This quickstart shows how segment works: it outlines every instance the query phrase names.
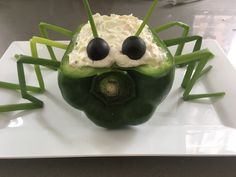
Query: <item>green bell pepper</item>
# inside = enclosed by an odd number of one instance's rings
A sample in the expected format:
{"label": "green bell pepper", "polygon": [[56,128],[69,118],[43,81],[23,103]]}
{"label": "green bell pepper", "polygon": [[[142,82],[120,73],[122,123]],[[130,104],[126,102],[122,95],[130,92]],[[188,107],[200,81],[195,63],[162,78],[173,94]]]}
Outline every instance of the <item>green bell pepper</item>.
{"label": "green bell pepper", "polygon": [[[157,107],[165,98],[169,92],[173,83],[175,69],[175,65],[187,65],[185,74],[181,86],[184,90],[183,95],[183,100],[189,100],[225,96],[224,92],[196,94],[190,93],[196,81],[210,70],[212,66],[205,67],[207,63],[214,55],[207,49],[201,49],[202,37],[198,36],[188,36],[189,26],[180,22],[172,22],[161,26],[152,31],[153,41],[166,55],[158,67],[147,64],[134,67],[119,67],[115,64],[110,67],[99,68],[88,66],[83,66],[77,67],[69,64],[69,55],[73,50],[76,45],[77,38],[80,33],[81,25],[75,32],[53,25],[44,23],[40,23],[40,32],[43,37],[33,37],[30,41],[30,45],[32,56],[20,55],[16,55],[17,61],[17,68],[19,80],[19,84],[0,81],[0,87],[15,90],[20,90],[22,97],[31,102],[27,103],[0,105],[0,113],[5,112],[21,110],[29,110],[43,107],[43,102],[28,92],[41,93],[45,91],[45,86],[41,71],[39,66],[45,66],[51,69],[58,70],[58,83],[63,97],[69,104],[78,109],[85,112],[88,118],[98,125],[107,128],[117,128],[125,126],[141,124],[149,119]],[[140,59],[146,49],[146,47],[139,35],[147,23],[151,15],[158,0],[154,0],[149,10],[139,28],[134,36],[129,36],[124,41],[122,45],[121,52],[126,55],[131,59]],[[109,46],[104,39],[99,38],[88,1],[84,0],[84,4],[86,9],[93,34],[93,38],[88,44],[86,49],[88,57],[93,60],[102,59],[109,53]],[[184,29],[182,36],[183,37],[161,41],[157,35],[161,31],[168,29],[173,26],[178,26]],[[27,85],[23,65],[26,64],[33,64],[38,81],[39,87],[31,86]],[[47,28],[73,38],[69,45],[48,39]],[[37,43],[46,45],[51,58],[47,59],[38,57]],[[66,50],[61,62],[57,61],[56,57],[51,47],[55,47]],[[185,42],[195,42],[192,53],[182,54]],[[179,45],[173,58],[167,47]],[[134,51],[131,47],[139,48]],[[132,43],[135,38],[136,43]]]}
{"label": "green bell pepper", "polygon": [[72,51],[76,43],[76,39],[81,29],[79,28],[72,39],[62,60],[58,80],[59,85],[63,98],[72,106],[85,112],[88,118],[96,124],[106,128],[117,128],[129,125],[135,125],[140,124],[148,120],[152,115],[156,108],[168,94],[173,83],[175,66],[173,58],[166,46],[158,37],[154,32],[152,32],[156,44],[164,50],[167,55],[167,59],[162,63],[160,67],[156,68],[146,65],[130,68],[120,68],[115,66],[111,68],[99,68],[85,67],[77,68],[73,67],[68,64],[69,60],[68,54]]}

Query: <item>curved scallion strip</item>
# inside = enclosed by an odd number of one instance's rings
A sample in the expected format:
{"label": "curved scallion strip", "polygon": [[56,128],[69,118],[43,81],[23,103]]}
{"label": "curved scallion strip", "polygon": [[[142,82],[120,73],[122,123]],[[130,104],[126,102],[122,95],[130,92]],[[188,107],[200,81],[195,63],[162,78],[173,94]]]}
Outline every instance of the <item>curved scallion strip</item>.
{"label": "curved scallion strip", "polygon": [[154,0],[145,17],[144,18],[144,19],[138,30],[135,35],[135,36],[139,36],[143,29],[147,23],[154,10],[155,7],[158,2],[158,0]]}
{"label": "curved scallion strip", "polygon": [[90,6],[88,2],[88,0],[83,0],[84,5],[88,16],[92,31],[94,38],[98,37],[98,35],[94,20],[93,21],[92,12]]}

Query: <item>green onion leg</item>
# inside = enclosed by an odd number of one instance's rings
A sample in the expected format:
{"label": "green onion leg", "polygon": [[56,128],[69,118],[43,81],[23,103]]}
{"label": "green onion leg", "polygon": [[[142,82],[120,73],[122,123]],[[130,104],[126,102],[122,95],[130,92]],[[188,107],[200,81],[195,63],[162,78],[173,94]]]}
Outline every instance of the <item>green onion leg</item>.
{"label": "green onion leg", "polygon": [[[13,90],[19,90],[20,88],[19,84],[17,84],[5,82],[0,81],[0,88],[3,88]],[[27,86],[27,91],[35,92],[36,93],[40,93],[41,91],[42,90],[38,87],[32,86]]]}
{"label": "green onion leg", "polygon": [[[57,47],[62,49],[66,49],[67,47],[67,45],[47,39],[42,38],[38,37],[33,37],[30,41],[31,51],[33,58],[37,59],[38,55],[36,45],[36,43],[46,44],[47,45]],[[45,88],[44,89],[44,84],[40,68],[38,67],[40,66],[35,65],[35,69],[38,81],[39,81],[40,89],[39,87],[27,86],[26,87],[27,90],[33,92],[38,92],[36,93],[42,92]],[[0,88],[4,88],[14,90],[19,90],[20,88],[19,84],[12,83],[6,82],[4,82],[0,81]],[[17,55],[15,56],[17,60],[19,59],[21,55]],[[45,67],[47,67],[51,68],[53,67],[49,65]],[[55,67],[52,69],[57,69],[57,67]],[[46,58],[45,60],[47,60]]]}
{"label": "green onion leg", "polygon": [[194,61],[200,60],[197,63],[196,67],[192,76],[188,82],[187,82],[185,90],[183,95],[183,99],[186,100],[190,100],[202,98],[212,97],[216,97],[225,95],[225,93],[223,92],[210,93],[202,94],[190,94],[191,91],[198,78],[200,77],[211,69],[211,67],[207,67],[205,70],[204,68],[207,63],[209,59],[213,58],[214,55],[206,49],[205,49],[190,53],[192,54],[187,54],[180,56],[175,56],[176,64],[183,64],[187,63],[188,64]]}
{"label": "green onion leg", "polygon": [[[39,44],[43,44],[56,47],[58,48],[65,49],[67,48],[67,45],[62,43],[58,42],[43,38],[39,37],[35,37],[35,35],[30,41],[30,45],[31,49],[32,57],[37,58],[38,56],[37,48],[36,44],[39,43]],[[46,90],[45,89],[44,83],[41,71],[39,66],[38,65],[34,65],[35,70],[39,85],[39,86],[42,90]],[[48,65],[47,67],[49,67]]]}
{"label": "green onion leg", "polygon": [[[187,24],[180,22],[172,22],[168,23],[158,27],[159,28],[155,28],[154,31],[157,33],[161,32],[170,28],[173,27],[177,26],[183,29],[183,31],[181,37],[187,37],[189,33],[189,28],[190,28]],[[175,56],[181,55],[184,47],[184,43],[179,43],[177,49],[175,53]]]}
{"label": "green onion leg", "polygon": [[186,54],[180,56],[176,56],[174,57],[175,63],[176,64],[192,64],[190,63],[198,61],[202,58],[205,58],[210,59],[214,57],[214,55],[207,49],[203,49],[192,53]]}
{"label": "green onion leg", "polygon": [[[45,89],[44,83],[41,71],[39,65],[40,65],[51,68],[56,69],[60,66],[60,62],[54,61],[51,58],[50,60],[42,58],[38,58],[37,46],[35,45],[38,43],[63,49],[67,49],[67,45],[62,43],[43,38],[39,37],[34,37],[30,40],[30,44],[32,56],[18,55],[15,56],[18,61],[17,60],[17,65],[19,81],[20,84],[17,84],[5,82],[0,82],[0,87],[3,88],[15,90],[21,90],[22,97],[32,102],[32,103],[11,104],[7,105],[1,105],[0,108],[0,112],[4,112],[20,110],[31,109],[39,108],[43,106],[43,102],[39,100],[31,95],[28,94],[27,91],[35,92],[39,93],[44,91]],[[26,85],[24,71],[23,66],[24,62],[26,64],[34,64],[35,70],[39,85],[39,87],[29,86]]]}
{"label": "green onion leg", "polygon": [[[39,108],[43,107],[43,102],[35,97],[29,94],[28,92],[28,88],[26,84],[24,71],[23,64],[31,64],[44,66],[48,66],[57,68],[60,66],[60,62],[56,61],[49,60],[41,58],[36,58],[29,56],[22,55],[18,55],[17,58],[18,58],[17,65],[19,81],[19,85],[20,88],[22,97],[32,102],[30,103],[23,103],[17,104],[1,105],[0,108],[0,112],[6,112],[19,110],[23,110]],[[17,90],[18,86],[18,85],[13,85],[9,84],[8,87],[9,87],[13,88],[14,86]],[[8,85],[3,83],[6,87],[7,87],[7,86]]]}
{"label": "green onion leg", "polygon": [[[183,81],[181,85],[184,88],[186,88],[186,86],[190,79],[196,64],[197,63],[192,62],[194,63],[190,63],[187,67],[186,74],[185,73]],[[192,38],[194,39],[191,40],[196,41],[193,49],[193,52],[198,51],[201,49],[202,41],[202,37],[196,36],[196,39]]]}
{"label": "green onion leg", "polygon": [[191,79],[187,85],[186,89],[184,93],[183,98],[185,100],[190,100],[202,98],[216,97],[220,96],[224,96],[226,94],[223,92],[210,93],[202,94],[190,94],[191,91],[193,87],[196,82],[196,81],[199,77],[203,69],[208,61],[208,59],[206,58],[202,58],[200,62],[199,62]]}
{"label": "green onion leg", "polygon": [[22,103],[18,104],[14,104],[4,105],[0,105],[0,112],[8,112],[22,110],[29,110],[39,108],[39,106],[35,104],[31,103]]}
{"label": "green onion leg", "polygon": [[[164,42],[167,46],[171,46],[181,44],[186,44],[184,43],[195,41],[194,48],[193,47],[193,52],[200,50],[202,42],[202,37],[198,36],[191,36],[187,37],[182,37],[174,39],[166,40]],[[186,86],[189,81],[191,77],[196,63],[194,62],[190,62],[192,63],[189,63],[181,85],[182,88],[186,88]],[[187,65],[185,64],[180,64],[183,65]]]}
{"label": "green onion leg", "polygon": [[[39,25],[39,29],[41,36],[47,39],[49,39],[48,33],[47,30],[49,30],[60,33],[61,34],[70,38],[72,38],[73,34],[73,32],[64,28],[54,25],[42,22]],[[47,48],[50,55],[51,59],[56,61],[57,60],[53,50],[51,46],[47,45]]]}
{"label": "green onion leg", "polygon": [[214,67],[210,65],[208,66],[202,70],[203,71],[199,74],[198,79],[209,72],[209,71]]}
{"label": "green onion leg", "polygon": [[33,43],[36,43],[48,45],[54,47],[60,48],[63,49],[67,49],[68,45],[63,43],[58,42],[48,39],[43,38],[41,37],[33,36],[31,40]]}

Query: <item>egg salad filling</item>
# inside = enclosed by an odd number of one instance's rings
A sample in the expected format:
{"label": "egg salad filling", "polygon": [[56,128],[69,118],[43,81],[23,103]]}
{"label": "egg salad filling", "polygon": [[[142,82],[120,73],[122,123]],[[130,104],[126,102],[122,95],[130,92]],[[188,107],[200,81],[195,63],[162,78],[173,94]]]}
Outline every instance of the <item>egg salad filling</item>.
{"label": "egg salad filling", "polygon": [[146,45],[146,51],[144,55],[138,60],[132,60],[126,55],[121,52],[122,44],[127,37],[135,35],[143,20],[141,20],[131,14],[132,15],[120,15],[112,14],[109,16],[97,13],[93,16],[95,23],[96,27],[100,38],[102,38],[107,42],[110,47],[110,50],[108,56],[101,60],[97,61],[93,61],[88,57],[86,49],[88,44],[93,38],[93,34],[89,22],[82,27],[80,32],[77,38],[75,47],[69,55],[69,64],[74,67],[78,67],[89,66],[96,68],[106,68],[110,67],[114,65],[121,67],[136,67],[142,65],[149,65],[156,68],[160,66],[162,62],[167,58],[166,53],[154,42],[152,33],[147,25],[144,28],[140,35],[140,36],[144,41]]}

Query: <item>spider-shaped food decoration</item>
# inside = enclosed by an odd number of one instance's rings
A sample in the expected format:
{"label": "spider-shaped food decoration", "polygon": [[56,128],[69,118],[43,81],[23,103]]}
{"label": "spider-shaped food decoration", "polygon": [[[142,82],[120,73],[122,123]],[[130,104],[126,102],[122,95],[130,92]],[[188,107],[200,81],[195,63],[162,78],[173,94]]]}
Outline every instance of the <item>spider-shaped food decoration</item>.
{"label": "spider-shaped food decoration", "polygon": [[[58,71],[58,83],[63,97],[69,104],[78,109],[84,111],[88,118],[98,125],[107,128],[118,128],[123,126],[140,124],[148,120],[152,115],[156,108],[165,98],[171,89],[174,77],[176,65],[187,65],[187,69],[181,86],[185,89],[183,96],[183,100],[189,100],[210,97],[224,96],[224,92],[201,94],[189,94],[198,78],[210,70],[211,66],[205,67],[209,59],[213,58],[213,54],[207,49],[201,50],[202,37],[198,36],[187,36],[190,28],[185,24],[178,22],[172,22],[154,29],[146,25],[156,5],[158,0],[154,0],[148,12],[143,21],[131,15],[117,15],[113,14],[109,16],[97,14],[93,16],[87,0],[83,0],[89,18],[89,22],[80,26],[75,32],[53,25],[45,23],[40,23],[39,27],[42,37],[34,37],[30,40],[30,44],[32,56],[16,55],[19,81],[19,84],[0,82],[0,87],[11,89],[20,90],[22,97],[30,101],[30,103],[25,103],[5,105],[0,105],[0,112],[4,112],[39,108],[43,108],[43,102],[32,95],[30,92],[44,92],[45,88],[40,66],[44,66]],[[38,79],[39,87],[29,86],[26,84],[23,64],[33,64]],[[168,40],[162,40],[158,37],[158,33],[173,26],[178,26],[183,29],[183,33],[182,37]],[[51,30],[62,34],[71,38],[69,45],[51,40],[48,37],[47,30]],[[46,45],[52,59],[39,58],[36,45],[38,43]],[[191,41],[195,41],[193,52],[181,56],[184,44]],[[66,50],[61,62],[57,61],[52,46]],[[178,47],[174,56],[169,52],[168,47],[178,45]]]}

